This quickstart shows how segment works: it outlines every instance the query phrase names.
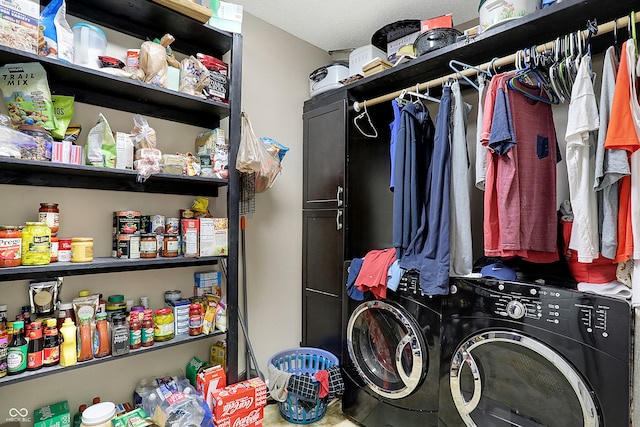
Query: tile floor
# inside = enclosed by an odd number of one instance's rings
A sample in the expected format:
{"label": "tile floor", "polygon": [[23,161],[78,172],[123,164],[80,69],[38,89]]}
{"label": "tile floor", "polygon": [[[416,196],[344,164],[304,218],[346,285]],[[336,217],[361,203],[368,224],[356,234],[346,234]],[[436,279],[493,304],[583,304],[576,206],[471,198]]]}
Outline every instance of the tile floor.
{"label": "tile floor", "polygon": [[[329,404],[325,416],[321,419],[308,425],[316,427],[355,427],[359,425],[347,419],[341,412],[341,399],[333,399]],[[290,427],[296,425],[289,422],[281,416],[278,405],[274,403],[266,406],[264,413],[263,427],[289,426]]]}

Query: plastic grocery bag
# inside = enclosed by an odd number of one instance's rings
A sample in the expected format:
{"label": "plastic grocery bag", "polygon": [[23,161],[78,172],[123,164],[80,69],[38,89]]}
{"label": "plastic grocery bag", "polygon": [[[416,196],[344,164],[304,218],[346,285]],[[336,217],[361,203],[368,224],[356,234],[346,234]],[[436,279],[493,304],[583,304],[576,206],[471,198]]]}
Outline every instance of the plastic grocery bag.
{"label": "plastic grocery bag", "polygon": [[267,149],[264,143],[259,140],[255,135],[246,112],[242,112],[242,120],[241,139],[236,162],[236,168],[239,172],[250,173],[255,172],[256,179],[255,184],[255,193],[264,192],[272,186],[279,175],[281,171],[281,167],[279,158],[271,154]]}

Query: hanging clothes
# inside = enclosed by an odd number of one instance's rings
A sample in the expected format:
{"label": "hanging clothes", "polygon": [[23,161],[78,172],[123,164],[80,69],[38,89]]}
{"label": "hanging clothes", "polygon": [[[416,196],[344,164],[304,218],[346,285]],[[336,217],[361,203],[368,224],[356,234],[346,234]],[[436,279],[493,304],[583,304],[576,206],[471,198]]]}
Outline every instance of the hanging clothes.
{"label": "hanging clothes", "polygon": [[600,239],[600,251],[602,256],[609,259],[615,259],[618,242],[617,237],[618,215],[618,182],[622,177],[630,174],[630,168],[626,151],[621,149],[605,149],[605,142],[609,125],[619,63],[615,47],[610,46],[605,53],[603,65],[599,109],[599,118],[600,126],[596,151],[594,189],[597,193],[598,215],[598,231]]}
{"label": "hanging clothes", "polygon": [[566,144],[566,163],[571,205],[575,216],[568,248],[577,251],[578,262],[590,263],[599,257],[599,242],[597,218],[597,205],[596,194],[591,187],[595,177],[595,158],[596,132],[599,128],[599,118],[596,98],[593,86],[590,55],[584,55],[581,60],[572,89],[570,104],[568,110],[567,127],[565,136]]}
{"label": "hanging clothes", "polygon": [[401,259],[404,253],[420,227],[424,212],[426,175],[431,159],[431,153],[433,144],[434,126],[427,109],[421,104],[410,103],[403,107],[401,113],[401,119],[397,134],[394,177],[393,220],[393,244],[396,249],[396,258]]}
{"label": "hanging clothes", "polygon": [[480,74],[478,77],[478,103],[476,127],[476,147],[475,170],[475,185],[479,190],[485,191],[487,154],[487,147],[481,143],[482,126],[484,114],[484,105],[486,98],[488,83],[486,75]]}
{"label": "hanging clothes", "polygon": [[451,162],[450,215],[450,275],[463,276],[472,272],[473,264],[473,250],[471,226],[471,214],[469,184],[469,159],[467,143],[467,135],[468,115],[472,108],[469,104],[465,103],[462,95],[459,82],[455,81],[451,86],[452,100],[451,127]]}
{"label": "hanging clothes", "polygon": [[450,189],[450,158],[449,125],[451,110],[451,87],[444,86],[436,122],[432,159],[427,165],[426,196],[426,208],[421,216],[423,220],[422,224],[400,261],[400,267],[406,270],[415,270],[420,272],[420,287],[425,295],[446,295],[449,291],[448,283],[449,279],[450,255],[449,229]]}
{"label": "hanging clothes", "polygon": [[396,99],[392,100],[392,106],[394,118],[390,125],[390,190],[394,192],[395,183],[395,161],[397,140],[398,134],[398,130],[400,126],[401,118],[401,109]]}
{"label": "hanging clothes", "polygon": [[[629,157],[640,145],[634,126],[630,107],[631,97],[631,89],[630,80],[632,71],[629,66],[627,47],[631,47],[634,52],[633,43],[628,41],[623,44],[613,100],[611,114],[605,142],[605,148],[625,150]],[[633,254],[633,239],[631,211],[631,176],[624,176],[619,181],[619,205],[617,234],[619,239],[615,259],[618,263],[628,261]]]}
{"label": "hanging clothes", "polygon": [[[505,89],[505,77],[501,75],[492,78],[485,105],[485,117],[483,125],[483,142],[497,148],[488,156],[485,198],[485,256],[509,257],[518,256],[528,261],[538,263],[548,263],[558,261],[556,203],[556,164],[558,157],[554,123],[550,104],[528,98],[518,91]],[[500,104],[501,89],[506,95],[506,104],[503,109]],[[493,115],[490,120],[486,114],[493,108]],[[496,104],[491,107],[489,103],[497,100]]]}

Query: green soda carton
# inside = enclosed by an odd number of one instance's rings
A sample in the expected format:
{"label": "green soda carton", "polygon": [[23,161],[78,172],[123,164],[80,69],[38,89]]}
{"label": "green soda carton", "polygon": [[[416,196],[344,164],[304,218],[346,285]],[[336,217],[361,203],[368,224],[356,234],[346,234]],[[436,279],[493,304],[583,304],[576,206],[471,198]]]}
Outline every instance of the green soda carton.
{"label": "green soda carton", "polygon": [[71,427],[71,415],[69,409],[68,401],[66,400],[39,408],[34,411],[34,427]]}

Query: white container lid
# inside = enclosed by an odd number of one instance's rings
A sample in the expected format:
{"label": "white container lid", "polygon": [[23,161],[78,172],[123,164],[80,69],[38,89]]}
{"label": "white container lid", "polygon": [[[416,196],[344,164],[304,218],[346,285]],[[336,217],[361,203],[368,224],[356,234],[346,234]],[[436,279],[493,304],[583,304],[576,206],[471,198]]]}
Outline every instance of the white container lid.
{"label": "white container lid", "polygon": [[90,406],[82,412],[82,424],[88,426],[96,426],[111,420],[116,414],[115,404],[111,402],[101,402]]}

